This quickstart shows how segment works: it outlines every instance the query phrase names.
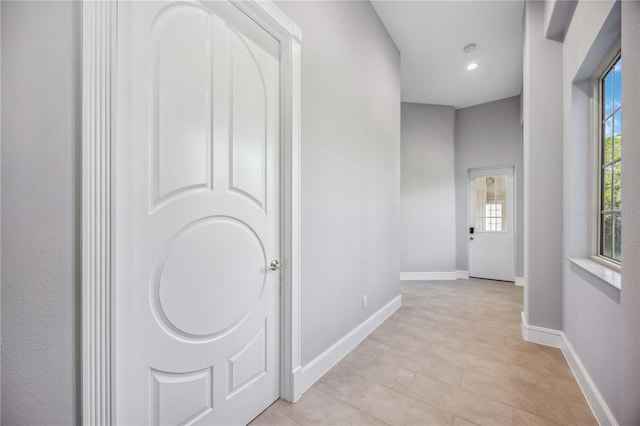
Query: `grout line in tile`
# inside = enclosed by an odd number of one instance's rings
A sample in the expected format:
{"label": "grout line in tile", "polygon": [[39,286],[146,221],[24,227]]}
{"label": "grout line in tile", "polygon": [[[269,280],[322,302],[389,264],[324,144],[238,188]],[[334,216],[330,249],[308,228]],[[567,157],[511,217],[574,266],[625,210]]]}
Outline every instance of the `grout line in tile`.
{"label": "grout line in tile", "polygon": [[[322,390],[316,388],[315,390],[339,402],[340,403],[347,405],[352,408],[369,416],[374,418],[379,421],[387,425],[391,425],[389,423],[384,421],[384,420],[379,418],[373,414],[364,410],[361,409],[351,404],[347,401],[343,401],[338,399]],[[363,378],[371,383],[381,385],[379,384],[371,381],[365,378]]]}

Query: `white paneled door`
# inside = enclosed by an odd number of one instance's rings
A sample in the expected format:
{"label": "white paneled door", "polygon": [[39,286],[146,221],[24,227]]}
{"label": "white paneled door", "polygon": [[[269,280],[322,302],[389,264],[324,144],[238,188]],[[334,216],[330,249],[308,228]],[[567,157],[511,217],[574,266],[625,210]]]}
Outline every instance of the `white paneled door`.
{"label": "white paneled door", "polygon": [[469,276],[474,277],[508,281],[515,281],[514,252],[515,223],[514,218],[514,197],[513,168],[474,169],[470,171],[469,192],[469,226],[468,230],[469,246]]}
{"label": "white paneled door", "polygon": [[118,14],[118,64],[117,171],[115,217],[118,222],[116,241],[116,378],[115,382],[116,424],[246,424],[280,396],[280,307],[280,169],[279,165],[280,115],[279,43],[229,1],[121,2]]}

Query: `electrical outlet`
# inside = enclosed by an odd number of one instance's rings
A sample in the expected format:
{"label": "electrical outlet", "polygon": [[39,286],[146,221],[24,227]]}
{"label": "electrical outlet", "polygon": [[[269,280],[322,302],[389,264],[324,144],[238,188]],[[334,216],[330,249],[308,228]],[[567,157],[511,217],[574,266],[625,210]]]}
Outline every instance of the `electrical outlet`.
{"label": "electrical outlet", "polygon": [[363,297],[363,309],[367,307],[367,296],[366,293]]}

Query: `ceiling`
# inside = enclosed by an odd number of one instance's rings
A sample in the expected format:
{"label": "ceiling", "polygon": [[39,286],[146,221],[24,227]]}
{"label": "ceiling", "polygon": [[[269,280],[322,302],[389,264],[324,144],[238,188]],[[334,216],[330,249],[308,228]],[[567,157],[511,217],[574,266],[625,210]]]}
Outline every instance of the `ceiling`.
{"label": "ceiling", "polygon": [[[384,1],[373,0],[373,6],[401,52],[402,102],[409,102],[451,106],[462,108],[518,95],[522,87],[522,68],[523,0],[505,0],[501,1],[479,0],[466,1],[462,0]],[[472,42],[478,45],[472,53],[465,53],[463,48]],[[469,62],[478,62],[478,67],[470,72],[465,68]]]}

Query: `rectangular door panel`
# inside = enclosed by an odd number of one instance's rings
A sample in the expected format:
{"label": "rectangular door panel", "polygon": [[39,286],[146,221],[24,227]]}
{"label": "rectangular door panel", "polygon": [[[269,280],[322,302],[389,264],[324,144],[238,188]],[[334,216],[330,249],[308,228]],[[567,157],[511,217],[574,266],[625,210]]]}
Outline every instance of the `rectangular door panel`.
{"label": "rectangular door panel", "polygon": [[211,53],[212,19],[202,8],[172,8],[158,17],[152,27],[153,51],[151,74],[152,88],[151,121],[153,140],[151,152],[153,206],[163,200],[193,190],[203,189],[211,186],[211,118],[212,114]]}

